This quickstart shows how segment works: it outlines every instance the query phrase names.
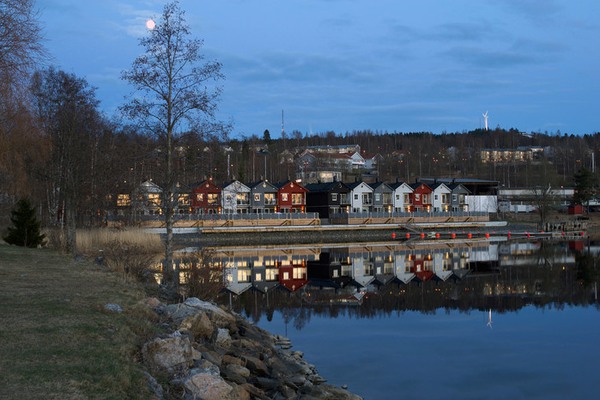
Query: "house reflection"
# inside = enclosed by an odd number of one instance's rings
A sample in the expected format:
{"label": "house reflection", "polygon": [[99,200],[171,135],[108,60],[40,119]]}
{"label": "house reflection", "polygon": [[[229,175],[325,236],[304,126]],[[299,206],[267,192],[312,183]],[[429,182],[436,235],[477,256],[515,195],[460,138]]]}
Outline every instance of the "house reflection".
{"label": "house reflection", "polygon": [[[262,311],[271,316],[274,309],[287,309],[308,306],[323,311],[320,307],[326,306],[329,313],[339,312],[334,306],[360,306],[359,314],[367,316],[394,310],[417,310],[428,313],[441,308],[475,309],[498,312],[518,309],[527,305],[598,303],[594,290],[600,271],[596,253],[579,251],[576,243],[565,242],[486,240],[440,241],[433,240],[369,243],[248,247],[217,247],[208,249],[214,279],[223,284],[224,293],[230,293],[219,301],[234,307],[248,308],[252,302],[252,318],[260,318]],[[188,263],[178,260],[184,286]]]}

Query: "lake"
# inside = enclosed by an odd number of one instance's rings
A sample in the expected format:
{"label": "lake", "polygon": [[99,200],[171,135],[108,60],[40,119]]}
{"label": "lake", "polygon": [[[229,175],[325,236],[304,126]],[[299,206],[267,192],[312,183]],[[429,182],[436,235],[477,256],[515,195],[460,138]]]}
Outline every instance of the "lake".
{"label": "lake", "polygon": [[[347,385],[349,390],[368,399],[595,399],[595,382],[600,354],[600,318],[597,291],[598,270],[596,245],[587,242],[491,241],[449,243],[407,247],[394,243],[369,243],[329,246],[240,249],[239,255],[228,249],[223,264],[230,289],[228,301],[231,307],[270,332],[289,337],[293,344],[330,384]],[[280,277],[268,272],[270,264],[279,270]],[[282,277],[289,263],[288,282]]]}

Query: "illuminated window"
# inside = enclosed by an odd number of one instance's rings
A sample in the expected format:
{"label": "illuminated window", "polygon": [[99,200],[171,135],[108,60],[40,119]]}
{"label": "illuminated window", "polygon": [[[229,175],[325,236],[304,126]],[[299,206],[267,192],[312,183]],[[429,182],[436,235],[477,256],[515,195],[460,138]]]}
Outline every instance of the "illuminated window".
{"label": "illuminated window", "polygon": [[131,200],[129,194],[118,194],[117,197],[117,206],[119,207],[123,207],[130,206],[131,204]]}
{"label": "illuminated window", "polygon": [[292,204],[296,205],[300,205],[303,204],[303,195],[300,193],[296,193],[292,194]]}
{"label": "illuminated window", "polygon": [[214,205],[218,204],[218,200],[219,195],[215,193],[210,193],[208,194],[207,195],[207,203],[210,205]]}

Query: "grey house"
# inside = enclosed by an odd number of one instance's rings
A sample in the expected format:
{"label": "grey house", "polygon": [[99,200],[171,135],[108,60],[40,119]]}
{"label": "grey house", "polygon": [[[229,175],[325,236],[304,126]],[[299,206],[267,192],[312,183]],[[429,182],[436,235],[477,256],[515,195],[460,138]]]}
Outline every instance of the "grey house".
{"label": "grey house", "polygon": [[250,194],[250,198],[251,212],[256,213],[273,213],[277,211],[277,199],[278,187],[266,180],[263,180],[249,185],[251,191]]}
{"label": "grey house", "polygon": [[393,193],[394,191],[391,186],[383,182],[378,181],[370,185],[373,190],[373,203],[372,208],[374,212],[390,212],[390,213],[394,210],[393,203]]}
{"label": "grey house", "polygon": [[470,195],[471,193],[466,187],[461,184],[454,183],[446,185],[451,189],[451,196],[450,207],[451,211],[469,211],[468,205],[466,202],[466,196]]}

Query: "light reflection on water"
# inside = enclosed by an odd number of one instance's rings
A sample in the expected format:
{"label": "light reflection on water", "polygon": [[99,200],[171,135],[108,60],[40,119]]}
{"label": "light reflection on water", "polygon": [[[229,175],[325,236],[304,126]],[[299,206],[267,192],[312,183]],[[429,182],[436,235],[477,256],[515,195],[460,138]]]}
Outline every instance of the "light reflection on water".
{"label": "light reflection on water", "polygon": [[596,306],[562,308],[527,306],[517,311],[494,315],[492,329],[488,325],[488,311],[436,310],[434,314],[409,311],[369,318],[358,318],[348,313],[343,313],[335,318],[314,314],[301,330],[286,322],[281,311],[275,311],[271,322],[262,317],[257,324],[275,334],[286,335],[292,340],[295,349],[303,351],[307,360],[316,365],[320,373],[332,383],[339,385],[348,384],[350,390],[368,399],[563,399],[596,398],[597,389],[594,383],[598,377],[598,362],[600,354],[600,316]]}
{"label": "light reflection on water", "polygon": [[[389,251],[370,245],[302,251],[299,256],[290,250],[270,249],[271,255],[259,251],[236,258],[230,253],[220,261],[225,266],[241,265],[242,269],[226,268],[231,289],[229,304],[268,331],[289,337],[293,343],[330,383],[349,386],[350,390],[368,399],[561,399],[597,398],[595,383],[600,355],[600,320],[597,287],[600,266],[593,246],[584,247],[581,243],[497,243],[470,245],[466,252],[464,244],[423,250],[389,247]],[[285,285],[286,257],[290,260],[290,280],[302,286]],[[265,286],[268,268],[276,268],[272,286]],[[296,276],[294,267],[303,273]]]}

